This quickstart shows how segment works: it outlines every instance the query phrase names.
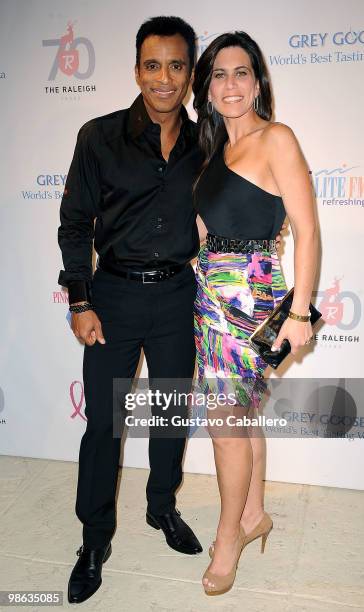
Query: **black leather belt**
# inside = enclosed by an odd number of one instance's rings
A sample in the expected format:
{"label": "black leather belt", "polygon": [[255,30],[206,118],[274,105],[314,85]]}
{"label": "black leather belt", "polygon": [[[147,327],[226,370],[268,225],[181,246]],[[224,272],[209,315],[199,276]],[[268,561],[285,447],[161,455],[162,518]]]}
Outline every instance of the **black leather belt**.
{"label": "black leather belt", "polygon": [[271,252],[276,250],[276,241],[271,239],[249,240],[232,239],[219,236],[208,233],[206,239],[206,245],[209,251],[216,253],[220,252],[225,253],[231,252],[236,253],[253,253],[259,251],[267,251]]}
{"label": "black leather belt", "polygon": [[159,270],[137,271],[129,269],[121,269],[98,259],[97,267],[107,272],[129,280],[135,280],[146,284],[155,283],[166,280],[174,276],[185,268],[189,264],[178,264],[169,266]]}

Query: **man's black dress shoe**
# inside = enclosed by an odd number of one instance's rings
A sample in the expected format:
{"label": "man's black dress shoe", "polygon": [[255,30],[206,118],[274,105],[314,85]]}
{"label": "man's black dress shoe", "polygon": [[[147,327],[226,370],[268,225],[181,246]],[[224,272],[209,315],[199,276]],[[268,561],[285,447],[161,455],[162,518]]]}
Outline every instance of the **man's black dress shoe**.
{"label": "man's black dress shoe", "polygon": [[94,594],[100,586],[102,582],[101,574],[103,563],[111,556],[111,543],[101,548],[93,549],[81,546],[77,552],[79,558],[73,569],[69,580],[68,589],[68,601],[71,603],[80,603],[86,600]]}
{"label": "man's black dress shoe", "polygon": [[184,554],[196,554],[202,552],[202,547],[192,530],[181,518],[178,510],[174,509],[170,511],[172,512],[161,515],[154,515],[149,511],[146,512],[146,522],[155,529],[162,529],[165,535],[167,544],[173,549]]}

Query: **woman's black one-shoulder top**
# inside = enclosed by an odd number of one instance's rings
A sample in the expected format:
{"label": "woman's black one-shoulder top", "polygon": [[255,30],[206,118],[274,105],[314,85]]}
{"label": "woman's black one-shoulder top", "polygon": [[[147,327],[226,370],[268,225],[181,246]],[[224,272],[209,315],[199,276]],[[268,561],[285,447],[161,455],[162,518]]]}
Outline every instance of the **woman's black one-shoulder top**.
{"label": "woman's black one-shoulder top", "polygon": [[282,198],[266,191],[228,168],[224,159],[224,147],[220,146],[201,176],[195,190],[195,207],[205,224],[209,233],[233,239],[274,239],[279,232],[286,214]]}

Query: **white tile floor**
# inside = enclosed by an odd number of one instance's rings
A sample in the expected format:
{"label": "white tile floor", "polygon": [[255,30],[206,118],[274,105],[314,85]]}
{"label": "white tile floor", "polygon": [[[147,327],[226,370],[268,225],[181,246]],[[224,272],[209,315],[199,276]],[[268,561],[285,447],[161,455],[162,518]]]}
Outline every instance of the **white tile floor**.
{"label": "white tile floor", "polygon": [[[339,612],[364,610],[364,493],[360,491],[266,482],[266,509],[273,518],[274,528],[268,538],[264,555],[260,555],[260,540],[253,542],[243,551],[234,588],[227,594],[212,598],[204,594],[200,580],[208,562],[207,548],[214,536],[218,513],[218,494],[215,476],[186,474],[178,497],[178,507],[201,541],[205,551],[200,555],[186,556],[173,551],[166,544],[160,531],[156,531],[145,524],[145,488],[148,472],[141,469],[123,469],[118,506],[118,529],[112,543],[113,553],[103,569],[103,585],[92,598],[78,606],[67,604],[67,583],[70,572],[77,558],[75,552],[81,543],[81,526],[74,513],[77,467],[75,463],[2,456],[0,460],[0,590],[62,590],[64,595],[64,608],[74,608],[100,612],[199,612],[207,610],[258,612]],[[23,607],[27,610],[55,610],[48,607]]]}

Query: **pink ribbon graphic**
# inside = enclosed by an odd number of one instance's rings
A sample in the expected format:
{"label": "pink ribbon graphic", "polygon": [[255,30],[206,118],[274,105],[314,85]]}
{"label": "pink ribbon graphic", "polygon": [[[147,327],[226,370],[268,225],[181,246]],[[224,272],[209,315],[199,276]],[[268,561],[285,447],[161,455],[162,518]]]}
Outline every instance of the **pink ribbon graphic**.
{"label": "pink ribbon graphic", "polygon": [[[75,410],[74,411],[70,416],[74,418],[78,415],[87,422],[87,418],[81,413],[81,408],[83,404],[84,397],[84,393],[83,384],[79,381],[73,381],[71,385],[70,386],[70,396],[72,404]],[[75,385],[80,385],[81,391],[81,396],[79,402],[77,403],[75,399],[74,390]]]}

